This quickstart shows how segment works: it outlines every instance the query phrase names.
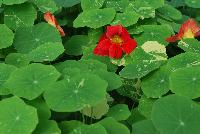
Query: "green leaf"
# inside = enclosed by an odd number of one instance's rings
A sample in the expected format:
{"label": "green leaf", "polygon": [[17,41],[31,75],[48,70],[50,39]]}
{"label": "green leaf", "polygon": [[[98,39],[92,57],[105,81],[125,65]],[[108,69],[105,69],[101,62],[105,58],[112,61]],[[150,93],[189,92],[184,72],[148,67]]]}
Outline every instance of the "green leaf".
{"label": "green leaf", "polygon": [[144,20],[142,19],[149,18],[154,18],[155,16],[155,10],[151,5],[146,2],[144,2],[140,0],[136,0],[136,1],[129,2],[129,5],[127,6],[126,11],[131,12],[135,12],[139,14],[141,19]]}
{"label": "green leaf", "polygon": [[66,50],[66,53],[70,55],[74,55],[76,56],[81,55],[83,54],[82,49],[83,47],[88,45],[90,40],[89,40],[88,36],[84,35],[74,35],[76,36],[72,36],[64,45]]}
{"label": "green leaf", "polygon": [[158,70],[152,73],[150,76],[143,79],[141,85],[142,90],[144,94],[148,97],[156,98],[160,98],[160,97],[168,92],[170,88],[169,87],[169,72],[170,72],[166,66],[161,67],[159,70]]}
{"label": "green leaf", "polygon": [[57,30],[52,26],[46,23],[40,23],[31,27],[24,27],[18,28],[15,34],[14,43],[14,45],[18,52],[26,54],[30,52],[40,46],[48,42],[54,42],[52,43],[59,42],[61,43],[61,38]]}
{"label": "green leaf", "polygon": [[58,127],[56,122],[52,120],[40,120],[38,125],[32,134],[61,134],[61,131]]}
{"label": "green leaf", "polygon": [[22,67],[28,65],[30,62],[30,60],[27,56],[27,55],[19,53],[10,53],[6,56],[5,61],[5,63],[8,64],[13,65],[17,67]]}
{"label": "green leaf", "polygon": [[37,111],[36,109],[32,107],[25,104],[20,98],[16,97],[13,97],[5,99],[1,101],[0,102],[0,108],[1,106],[0,113],[0,132],[3,134],[30,134],[35,128],[38,122]]}
{"label": "green leaf", "polygon": [[5,83],[9,78],[11,74],[16,68],[14,66],[5,64],[4,63],[0,63],[0,95],[6,95],[10,93],[9,89],[5,87]]}
{"label": "green leaf", "polygon": [[119,104],[115,105],[109,109],[108,113],[107,114],[108,117],[111,117],[118,121],[120,121],[128,119],[128,118],[131,114],[131,112],[129,110],[128,106],[125,104]]}
{"label": "green leaf", "polygon": [[105,129],[101,124],[97,123],[96,124],[88,125],[82,125],[79,127],[73,130],[70,134],[108,134]]}
{"label": "green leaf", "polygon": [[39,120],[46,120],[50,118],[51,116],[51,112],[49,108],[46,103],[45,103],[43,99],[39,98],[31,101],[27,101],[26,103],[36,108],[37,110]]}
{"label": "green leaf", "polygon": [[49,11],[49,12],[53,13],[58,10],[58,6],[56,4],[54,0],[34,0],[34,2],[37,6],[39,8],[39,12],[40,11],[44,13]]}
{"label": "green leaf", "polygon": [[130,126],[135,123],[146,119],[138,110],[138,108],[135,108],[131,110],[131,116],[129,116],[129,119],[128,117],[127,121]]}
{"label": "green leaf", "polygon": [[17,4],[21,4],[29,0],[2,0],[2,3],[6,5],[12,5]]}
{"label": "green leaf", "polygon": [[95,119],[99,119],[108,112],[109,106],[107,103],[107,99],[105,99],[96,105],[92,107],[88,107],[86,106],[81,112],[85,115],[89,117],[91,117]]}
{"label": "green leaf", "polygon": [[81,126],[81,125],[85,125],[83,123],[77,120],[72,120],[68,121],[64,121],[60,123],[59,122],[59,126],[63,134],[68,134],[74,130],[75,129]]}
{"label": "green leaf", "polygon": [[[165,2],[165,0],[143,0],[142,2],[146,3],[153,7],[155,9],[156,9],[163,6]],[[135,0],[138,1],[142,1],[140,0]]]}
{"label": "green leaf", "polygon": [[171,5],[175,7],[180,7],[185,5],[185,1],[181,0],[172,0],[168,3]]}
{"label": "green leaf", "polygon": [[167,18],[169,18],[175,20],[180,20],[182,17],[182,13],[178,10],[172,6],[167,4],[164,5],[164,6],[156,10],[158,11],[156,12],[160,13],[158,14]]}
{"label": "green leaf", "polygon": [[178,46],[184,50],[184,51],[189,52],[200,53],[200,42],[198,40],[190,38],[186,39],[184,39],[180,41],[179,40]]}
{"label": "green leaf", "polygon": [[153,105],[153,104],[155,101],[155,99],[147,98],[147,97],[143,95],[140,99],[139,101],[138,110],[140,113],[148,119],[151,119],[151,113]]}
{"label": "green leaf", "polygon": [[11,31],[13,30],[11,30],[4,24],[0,24],[0,49],[5,48],[6,48],[12,45],[14,37],[14,33]]}
{"label": "green leaf", "polygon": [[7,88],[10,89],[13,94],[27,99],[30,100],[37,98],[40,95],[47,89],[50,88],[52,83],[56,81],[59,77],[60,75],[54,67],[50,65],[45,65],[37,63],[38,64],[34,63],[36,64],[31,64],[29,65],[16,70],[12,73],[9,79],[7,80],[6,85]]}
{"label": "green leaf", "polygon": [[161,98],[155,102],[153,107],[152,114],[152,119],[153,123],[158,131],[159,131],[163,134],[190,134],[199,134],[200,128],[198,124],[200,124],[200,106],[192,101],[192,100],[187,99],[187,98],[175,95],[171,95]]}
{"label": "green leaf", "polygon": [[[37,17],[37,12],[36,10],[31,3],[24,3],[24,4],[8,6],[5,7],[4,14],[4,22],[10,29],[15,30],[19,27],[22,26],[31,26],[33,25],[35,20]],[[28,33],[23,33],[26,34]]]}
{"label": "green leaf", "polygon": [[171,72],[170,79],[170,87],[171,91],[178,95],[185,96],[191,98],[196,98],[200,97],[200,88],[199,90],[200,83],[199,78],[200,80],[200,66],[196,67],[192,67],[182,68],[177,70],[172,73]]}
{"label": "green leaf", "polygon": [[124,125],[118,122],[112,118],[111,117],[107,117],[109,118],[106,118],[102,120],[99,122],[106,130],[108,134],[130,134],[130,132],[128,128]]}
{"label": "green leaf", "polygon": [[123,12],[128,5],[129,4],[129,0],[106,0],[106,4],[105,2],[107,8],[113,8],[117,11]]}
{"label": "green leaf", "polygon": [[200,54],[188,52],[184,53],[183,53],[169,59],[167,65],[169,69],[169,71],[170,69],[172,73],[173,72],[180,68],[182,68],[194,66],[199,66],[200,64]]}
{"label": "green leaf", "polygon": [[62,44],[60,43],[56,43],[48,42],[50,43],[41,44],[43,45],[39,46],[33,50],[29,53],[28,54],[29,59],[32,61],[37,62],[50,61],[54,61],[57,57],[63,53],[65,49],[64,48]]}
{"label": "green leaf", "polygon": [[94,106],[98,104],[101,100],[105,99],[106,95],[107,82],[106,82],[95,75],[86,73],[82,73],[82,74],[77,75],[74,77],[60,81],[59,81],[54,84],[44,93],[44,97],[46,101],[46,102],[51,109],[58,112],[73,112],[81,110],[85,107],[88,106]]}
{"label": "green leaf", "polygon": [[[147,41],[156,41],[166,46],[168,43],[166,40],[165,42],[166,38],[166,37],[170,37],[172,33],[172,31],[171,27],[170,27],[167,25],[143,25],[143,29],[144,31],[140,36],[136,37],[135,37],[139,45],[140,43],[141,45],[145,43]],[[163,30],[164,29],[166,30]]]}
{"label": "green leaf", "polygon": [[80,14],[79,15],[74,21],[74,23],[73,23],[75,28],[81,27],[85,27],[86,26],[92,28],[98,28],[108,24],[110,24],[110,23],[114,18],[116,13],[114,9],[112,8],[106,8],[102,9],[94,9],[87,11],[85,11]]}
{"label": "green leaf", "polygon": [[133,124],[132,127],[132,134],[160,134],[156,129],[153,124],[151,120],[142,120],[144,121],[140,121],[138,122]]}
{"label": "green leaf", "polygon": [[200,1],[198,0],[185,0],[185,4],[189,7],[196,8],[200,8]]}
{"label": "green leaf", "polygon": [[115,25],[120,24],[124,26],[125,27],[132,26],[130,25],[136,24],[140,16],[135,12],[126,12],[122,13],[117,13],[115,18],[112,23],[112,25]]}
{"label": "green leaf", "polygon": [[81,0],[81,6],[83,10],[97,9],[102,7],[105,1],[106,0],[94,0],[96,1],[90,0]]}
{"label": "green leaf", "polygon": [[75,5],[80,3],[81,0],[54,0],[57,4],[58,6],[67,7],[71,7]]}

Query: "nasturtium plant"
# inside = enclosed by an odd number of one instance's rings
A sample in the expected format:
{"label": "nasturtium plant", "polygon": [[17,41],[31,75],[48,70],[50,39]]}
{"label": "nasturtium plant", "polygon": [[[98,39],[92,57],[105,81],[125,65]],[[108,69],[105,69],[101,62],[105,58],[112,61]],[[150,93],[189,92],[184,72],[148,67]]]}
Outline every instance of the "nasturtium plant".
{"label": "nasturtium plant", "polygon": [[200,105],[200,81],[200,0],[0,0],[0,134],[199,134],[200,130]]}

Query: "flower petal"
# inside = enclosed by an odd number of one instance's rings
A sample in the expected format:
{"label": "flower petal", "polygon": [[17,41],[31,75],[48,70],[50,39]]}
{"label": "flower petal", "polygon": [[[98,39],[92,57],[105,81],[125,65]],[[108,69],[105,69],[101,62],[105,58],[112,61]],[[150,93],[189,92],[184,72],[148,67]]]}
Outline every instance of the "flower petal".
{"label": "flower petal", "polygon": [[105,56],[109,56],[109,49],[111,45],[111,43],[109,39],[106,39],[102,41],[98,43],[98,44],[94,49],[93,53],[96,55]]}
{"label": "flower petal", "polygon": [[120,45],[113,44],[110,46],[109,53],[109,57],[112,58],[118,59],[122,57],[122,49]]}
{"label": "flower petal", "polygon": [[99,41],[100,42],[106,39],[107,39],[105,32],[100,38]]}
{"label": "flower petal", "polygon": [[181,36],[180,38],[178,34],[175,35],[170,37],[166,39],[166,41],[171,42],[176,42],[176,41],[181,39]]}
{"label": "flower petal", "polygon": [[122,49],[124,53],[129,54],[137,47],[137,42],[133,39],[131,39],[129,40],[123,44],[122,45]]}
{"label": "flower petal", "polygon": [[65,32],[64,31],[60,26],[61,25],[58,25],[57,21],[53,14],[49,12],[46,12],[44,15],[44,19],[51,25],[55,27],[56,27],[56,28],[59,32],[61,36],[65,36]]}
{"label": "flower petal", "polygon": [[130,40],[131,39],[130,35],[127,30],[123,27],[122,30],[122,32],[120,36],[121,36],[121,38],[125,41],[123,42]]}
{"label": "flower petal", "polygon": [[121,25],[116,25],[114,26],[107,26],[106,33],[107,38],[111,39],[114,35],[121,35],[123,28]]}

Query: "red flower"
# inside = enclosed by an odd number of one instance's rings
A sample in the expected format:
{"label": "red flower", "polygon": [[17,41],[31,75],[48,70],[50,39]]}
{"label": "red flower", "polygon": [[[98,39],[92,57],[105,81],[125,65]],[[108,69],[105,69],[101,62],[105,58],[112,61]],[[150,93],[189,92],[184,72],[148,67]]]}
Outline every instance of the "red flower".
{"label": "red flower", "polygon": [[130,36],[126,29],[120,25],[115,25],[117,26],[107,26],[106,32],[103,34],[94,50],[94,54],[97,55],[104,56],[108,56],[112,58],[118,59],[122,57],[123,53],[127,54],[127,55],[131,53],[137,46],[137,42],[133,39]]}
{"label": "red flower", "polygon": [[183,23],[181,27],[179,32],[177,32],[179,33],[166,39],[168,42],[175,42],[175,41],[187,38],[194,38],[200,36],[200,28],[195,20],[191,19],[188,19],[187,21]]}
{"label": "red flower", "polygon": [[65,32],[64,31],[57,22],[57,21],[53,14],[49,12],[46,12],[44,15],[44,19],[51,25],[57,28],[57,29],[60,33],[61,36],[65,36]]}

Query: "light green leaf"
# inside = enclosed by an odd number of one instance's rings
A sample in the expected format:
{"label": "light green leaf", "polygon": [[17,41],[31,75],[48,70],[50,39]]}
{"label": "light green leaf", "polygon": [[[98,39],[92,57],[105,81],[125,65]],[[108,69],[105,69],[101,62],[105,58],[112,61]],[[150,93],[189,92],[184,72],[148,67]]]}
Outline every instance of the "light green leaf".
{"label": "light green leaf", "polygon": [[129,4],[129,0],[106,0],[106,4],[105,2],[107,8],[113,8],[117,11],[123,12],[128,5]]}
{"label": "light green leaf", "polygon": [[39,8],[39,12],[40,11],[44,13],[49,11],[49,12],[53,13],[58,10],[58,6],[56,4],[54,0],[34,0],[34,2],[37,6]]}
{"label": "light green leaf", "polygon": [[[10,29],[15,30],[19,27],[22,26],[31,26],[33,25],[35,20],[37,17],[37,12],[36,10],[31,3],[24,3],[24,4],[8,6],[5,7],[4,14],[4,22]],[[26,34],[28,33],[23,33]]]}
{"label": "light green leaf", "polygon": [[61,134],[61,131],[58,127],[56,122],[52,120],[40,120],[38,125],[32,134]]}
{"label": "light green leaf", "polygon": [[75,5],[80,3],[81,0],[54,0],[57,4],[58,6],[67,7],[71,7]]}
{"label": "light green leaf", "polygon": [[178,46],[184,50],[184,51],[189,52],[200,53],[200,42],[198,40],[190,38],[189,38],[187,39],[186,39],[179,41]]}
{"label": "light green leaf", "polygon": [[38,64],[34,63],[36,64],[31,64],[29,65],[16,70],[12,73],[9,79],[7,80],[6,85],[7,88],[10,89],[13,94],[27,99],[30,100],[37,98],[40,95],[47,89],[58,79],[60,75],[54,67],[50,65],[45,65],[37,63]]}
{"label": "light green leaf", "polygon": [[152,119],[153,123],[158,131],[159,131],[163,134],[199,134],[200,128],[199,126],[200,122],[200,106],[191,100],[184,97],[179,96],[175,95],[171,95],[161,98],[155,102],[153,107],[152,114]]}
{"label": "light green leaf", "polygon": [[170,79],[170,88],[172,92],[179,95],[188,97],[194,99],[192,98],[196,98],[200,97],[200,88],[199,90],[200,84],[200,66],[196,67],[192,67],[182,68],[177,70],[172,73],[171,72]]}
{"label": "light green leaf", "polygon": [[26,54],[16,53],[10,53],[6,56],[5,61],[5,63],[8,64],[13,65],[17,67],[20,67],[28,65],[30,63],[30,59],[28,58]]}
{"label": "light green leaf", "polygon": [[29,0],[2,0],[2,3],[6,5],[12,5],[17,4],[21,4]]}
{"label": "light green leaf", "polygon": [[126,12],[122,13],[117,13],[115,18],[112,23],[112,25],[115,25],[120,24],[124,26],[125,27],[132,26],[130,25],[136,24],[140,16],[135,12]]}
{"label": "light green leaf", "polygon": [[111,117],[118,121],[120,121],[128,119],[128,118],[131,114],[131,112],[129,110],[128,106],[125,104],[119,104],[115,105],[109,109],[108,113],[107,114],[108,117]]}
{"label": "light green leaf", "polygon": [[11,30],[4,24],[0,24],[0,49],[5,48],[6,48],[12,45],[14,37],[14,33],[11,31],[13,30]]}
{"label": "light green leaf", "polygon": [[60,112],[73,112],[81,110],[85,107],[88,106],[94,106],[98,104],[101,100],[105,99],[106,95],[107,82],[101,79],[97,76],[92,74],[87,73],[84,73],[77,75],[74,77],[57,82],[50,87],[44,94],[44,97],[48,105],[52,110]]}
{"label": "light green leaf", "polygon": [[106,0],[81,0],[81,6],[83,10],[97,9],[102,7],[105,1]]}
{"label": "light green leaf", "polygon": [[94,9],[87,11],[82,12],[74,21],[74,23],[73,23],[75,28],[81,27],[85,27],[86,26],[92,28],[98,28],[108,24],[110,24],[110,23],[114,18],[116,13],[114,9],[112,8],[106,8],[102,9]]}
{"label": "light green leaf", "polygon": [[[155,9],[156,9],[163,6],[165,2],[165,0],[142,0],[142,3],[143,2],[148,4],[154,8]],[[137,1],[141,1],[141,0],[135,0]]]}
{"label": "light green leaf", "polygon": [[57,57],[63,53],[65,49],[64,48],[62,44],[60,43],[54,43],[51,42],[43,44],[42,45],[37,47],[37,48],[33,50],[29,53],[28,54],[29,59],[32,61],[37,62],[50,61],[54,61]]}
{"label": "light green leaf", "polygon": [[185,4],[189,7],[196,8],[200,8],[200,1],[198,0],[185,0]]}
{"label": "light green leaf", "polygon": [[38,124],[37,110],[34,108],[25,104],[20,98],[16,97],[12,97],[0,101],[0,108],[1,106],[0,113],[0,132],[3,134],[31,134],[34,129],[35,129],[37,124]]}
{"label": "light green leaf", "polygon": [[15,34],[14,43],[14,45],[18,52],[26,54],[30,52],[40,46],[48,42],[54,42],[52,43],[59,42],[61,43],[61,38],[57,30],[52,26],[46,23],[40,23],[31,27],[24,27],[18,28]]}

